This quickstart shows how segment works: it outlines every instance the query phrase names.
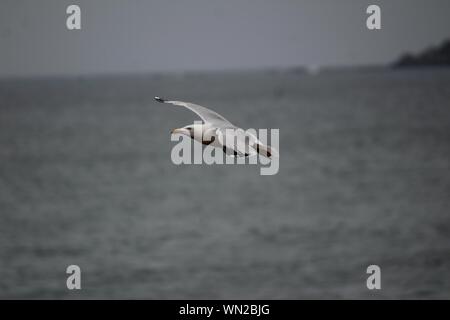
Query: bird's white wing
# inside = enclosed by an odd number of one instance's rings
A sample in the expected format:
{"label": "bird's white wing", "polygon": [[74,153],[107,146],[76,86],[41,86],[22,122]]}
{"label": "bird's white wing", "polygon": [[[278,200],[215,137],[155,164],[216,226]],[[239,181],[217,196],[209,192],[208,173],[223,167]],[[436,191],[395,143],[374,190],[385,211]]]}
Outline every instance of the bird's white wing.
{"label": "bird's white wing", "polygon": [[162,103],[167,103],[187,108],[197,114],[205,123],[209,123],[219,127],[234,127],[229,121],[219,114],[209,109],[202,106],[187,102],[179,101],[171,101],[163,99],[159,97],[155,97],[155,100]]}
{"label": "bird's white wing", "polygon": [[256,151],[253,146],[254,144],[253,136],[247,134],[244,130],[240,129],[223,128],[215,130],[217,135],[219,143],[221,144],[224,149],[224,152],[230,155],[239,156],[251,156],[256,154]]}

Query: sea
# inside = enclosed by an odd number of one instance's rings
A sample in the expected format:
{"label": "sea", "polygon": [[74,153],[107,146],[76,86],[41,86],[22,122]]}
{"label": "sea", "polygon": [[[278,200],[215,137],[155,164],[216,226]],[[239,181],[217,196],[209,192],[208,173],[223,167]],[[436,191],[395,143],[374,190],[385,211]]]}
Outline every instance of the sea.
{"label": "sea", "polygon": [[[0,298],[45,299],[450,299],[450,68],[403,69],[367,68],[334,70],[310,73],[299,70],[277,70],[26,78],[0,79]],[[155,102],[154,96],[191,102],[211,108],[241,128],[279,129],[279,173],[266,176],[260,175],[260,165],[174,164],[171,159],[171,130],[192,123],[199,118],[189,110]],[[66,285],[69,265],[78,265],[81,271],[81,290],[69,290]],[[381,289],[369,289],[367,268],[372,265],[379,266]]]}

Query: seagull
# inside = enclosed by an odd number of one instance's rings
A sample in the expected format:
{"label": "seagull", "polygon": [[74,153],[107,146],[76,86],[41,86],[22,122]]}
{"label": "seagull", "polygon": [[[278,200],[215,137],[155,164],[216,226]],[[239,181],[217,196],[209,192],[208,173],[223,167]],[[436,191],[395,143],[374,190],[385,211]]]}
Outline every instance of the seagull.
{"label": "seagull", "polygon": [[271,158],[277,154],[276,150],[258,140],[256,136],[240,128],[235,126],[221,115],[205,107],[188,102],[167,100],[156,96],[155,100],[159,102],[184,107],[194,112],[202,119],[203,123],[199,124],[192,124],[179,128],[173,129],[170,134],[180,134],[185,135],[196,141],[206,145],[210,145],[217,148],[221,148],[225,154],[234,157],[247,157],[259,154],[267,158]]}

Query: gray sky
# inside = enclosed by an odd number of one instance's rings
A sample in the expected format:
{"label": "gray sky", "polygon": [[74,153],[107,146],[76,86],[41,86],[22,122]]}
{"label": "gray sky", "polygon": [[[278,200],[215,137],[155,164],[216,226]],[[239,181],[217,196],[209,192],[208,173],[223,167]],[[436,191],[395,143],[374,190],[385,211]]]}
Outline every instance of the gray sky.
{"label": "gray sky", "polygon": [[[450,1],[446,0],[302,0],[160,0],[156,1],[142,0],[38,0],[1,0],[0,9],[0,77],[12,76],[106,73],[164,71],[212,70],[310,65],[343,65],[385,63],[390,61],[406,50],[415,52],[450,37]],[[365,10],[369,4],[380,4],[382,12],[382,31],[368,31],[365,25],[367,16]],[[82,12],[82,31],[68,31],[66,27],[66,7],[70,4],[79,4]]]}

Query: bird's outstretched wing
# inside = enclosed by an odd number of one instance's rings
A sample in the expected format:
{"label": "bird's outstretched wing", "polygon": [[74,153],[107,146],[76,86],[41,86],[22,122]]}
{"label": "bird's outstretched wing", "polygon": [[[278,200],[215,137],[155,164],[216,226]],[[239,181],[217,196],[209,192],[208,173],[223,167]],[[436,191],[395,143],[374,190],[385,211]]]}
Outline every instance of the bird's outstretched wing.
{"label": "bird's outstretched wing", "polygon": [[253,148],[255,141],[253,136],[246,133],[244,130],[240,129],[223,128],[221,129],[217,129],[216,132],[218,138],[218,142],[222,145],[224,152],[229,155],[233,155],[238,157],[255,155],[257,151]]}
{"label": "bird's outstretched wing", "polygon": [[180,101],[171,101],[163,99],[159,97],[155,97],[155,100],[162,103],[166,103],[184,107],[189,109],[198,115],[205,123],[209,123],[219,127],[234,127],[229,121],[219,114],[207,108],[192,103]]}
{"label": "bird's outstretched wing", "polygon": [[267,158],[279,157],[278,151],[270,146],[264,144],[258,140],[256,136],[249,132],[239,128],[235,129],[231,128],[220,128],[216,130],[216,134],[218,138],[218,142],[222,145],[224,152],[229,155],[233,155],[238,157],[247,156],[252,156],[258,154]]}

